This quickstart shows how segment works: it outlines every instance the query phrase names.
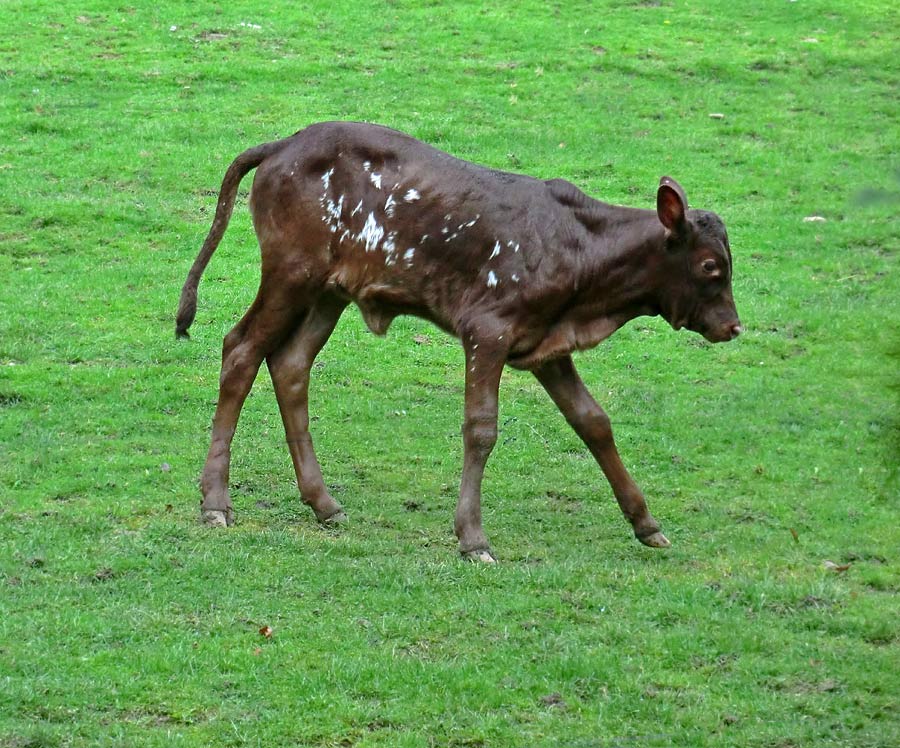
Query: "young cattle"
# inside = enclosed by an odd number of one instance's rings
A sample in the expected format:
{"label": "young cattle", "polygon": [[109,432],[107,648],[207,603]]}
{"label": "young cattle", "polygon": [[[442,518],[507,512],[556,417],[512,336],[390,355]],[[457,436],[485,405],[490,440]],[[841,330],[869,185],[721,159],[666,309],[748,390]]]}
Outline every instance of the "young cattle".
{"label": "young cattle", "polygon": [[545,181],[486,168],[454,158],[395,130],[361,123],[320,123],[283,140],[249,149],[236,158],[225,174],[212,226],[183,287],[177,317],[177,336],[185,337],[195,316],[199,280],[227,227],[241,178],[257,167],[249,204],[261,251],[261,284],[254,303],[224,340],[219,396],[213,422],[211,443],[201,480],[201,520],[221,527],[234,522],[228,490],[230,447],[243,402],[264,358],[273,382],[302,498],[322,522],[338,522],[346,517],[325,486],[308,429],[308,385],[311,366],[347,305],[354,301],[371,331],[382,336],[399,313],[421,316],[461,340],[466,356],[463,471],[454,527],[464,557],[488,562],[494,560],[481,520],[481,483],[486,462],[497,438],[498,384],[504,365],[532,371],[597,460],[638,540],[652,548],[670,545],[616,451],[608,417],[585,389],[570,354],[596,345],[634,317],[661,315],[675,330],[685,327],[713,342],[729,341],[742,332],[731,291],[732,260],[724,223],[713,213],[688,209],[684,191],[672,178],[661,178],[655,211],[615,206],[592,199],[564,180]]}

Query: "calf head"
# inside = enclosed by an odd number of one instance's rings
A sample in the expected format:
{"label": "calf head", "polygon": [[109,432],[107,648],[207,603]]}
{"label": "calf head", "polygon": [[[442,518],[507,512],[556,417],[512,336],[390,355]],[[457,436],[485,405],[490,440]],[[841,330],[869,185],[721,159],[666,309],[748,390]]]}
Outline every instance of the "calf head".
{"label": "calf head", "polygon": [[657,211],[659,219],[666,229],[664,255],[658,301],[661,314],[676,330],[683,327],[701,334],[711,342],[724,342],[736,338],[742,330],[732,295],[732,261],[728,239],[724,224],[715,213],[688,209],[684,191],[676,181],[668,177],[662,177],[657,196]]}

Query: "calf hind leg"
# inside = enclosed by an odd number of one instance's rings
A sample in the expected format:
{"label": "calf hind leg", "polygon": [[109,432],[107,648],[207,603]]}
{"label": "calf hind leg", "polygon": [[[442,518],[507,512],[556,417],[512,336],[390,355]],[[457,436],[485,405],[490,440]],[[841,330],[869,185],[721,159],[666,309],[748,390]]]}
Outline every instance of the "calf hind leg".
{"label": "calf hind leg", "polygon": [[213,526],[227,526],[233,523],[233,508],[228,491],[231,445],[243,404],[251,388],[263,358],[274,348],[295,323],[296,318],[302,311],[290,305],[290,301],[299,293],[298,289],[284,285],[265,293],[262,287],[255,300],[246,314],[224,339],[218,402],[213,420],[211,442],[201,478],[201,522]]}
{"label": "calf hind leg", "polygon": [[311,507],[320,523],[336,523],[346,519],[343,509],[330,495],[324,483],[309,431],[308,392],[310,370],[317,355],[333,331],[341,314],[347,305],[346,301],[326,294],[318,300],[296,330],[273,352],[267,356],[267,364],[273,383],[302,500]]}

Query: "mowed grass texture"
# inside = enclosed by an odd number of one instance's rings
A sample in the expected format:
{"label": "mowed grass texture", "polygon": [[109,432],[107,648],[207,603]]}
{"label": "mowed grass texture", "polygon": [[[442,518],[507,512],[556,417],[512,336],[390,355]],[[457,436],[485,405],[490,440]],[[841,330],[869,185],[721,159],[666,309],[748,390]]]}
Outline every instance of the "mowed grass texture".
{"label": "mowed grass texture", "polygon": [[[0,483],[0,746],[867,746],[892,746],[898,740],[898,309],[898,12],[891,2],[537,2],[123,3],[82,1],[0,3]],[[224,169],[239,151],[323,119],[364,119],[399,128],[466,159],[543,178],[564,177],[609,202],[651,208],[660,175],[678,178],[693,206],[716,210],[727,223],[735,259],[735,294],[746,332],[733,344],[712,346],[659,320],[639,319],[575,363],[612,418],[621,451],[674,547],[659,553],[635,542],[594,462],[529,374],[509,371],[501,385],[500,437],[485,479],[484,524],[502,563],[489,567],[460,562],[451,525],[461,461],[463,356],[457,343],[423,322],[403,318],[377,340],[350,309],[319,358],[312,385],[313,430],[327,483],[352,518],[340,531],[321,529],[298,499],[271,385],[264,368],[241,417],[231,478],[238,523],[225,533],[197,525],[198,487],[216,393],[221,340],[253,298],[260,268],[243,187],[231,226],[204,279],[191,343],[174,341],[177,293],[208,228]]]}

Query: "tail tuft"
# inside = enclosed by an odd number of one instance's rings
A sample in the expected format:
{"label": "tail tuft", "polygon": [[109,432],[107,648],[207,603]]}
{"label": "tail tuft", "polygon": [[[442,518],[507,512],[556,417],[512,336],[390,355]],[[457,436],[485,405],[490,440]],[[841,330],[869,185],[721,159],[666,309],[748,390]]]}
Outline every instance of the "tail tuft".
{"label": "tail tuft", "polygon": [[182,290],[176,320],[176,338],[185,339],[189,339],[188,329],[193,322],[196,314],[197,304],[197,286],[200,279],[195,277],[195,273],[191,272]]}
{"label": "tail tuft", "polygon": [[202,274],[216,249],[227,227],[231,215],[240,181],[251,170],[257,167],[265,158],[281,149],[290,139],[282,140],[264,144],[248,150],[239,155],[227,169],[220,191],[213,222],[201,249],[189,273],[181,292],[176,321],[176,338],[189,338],[188,330],[195,318],[197,306],[197,292]]}

